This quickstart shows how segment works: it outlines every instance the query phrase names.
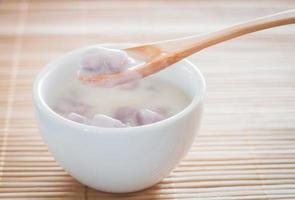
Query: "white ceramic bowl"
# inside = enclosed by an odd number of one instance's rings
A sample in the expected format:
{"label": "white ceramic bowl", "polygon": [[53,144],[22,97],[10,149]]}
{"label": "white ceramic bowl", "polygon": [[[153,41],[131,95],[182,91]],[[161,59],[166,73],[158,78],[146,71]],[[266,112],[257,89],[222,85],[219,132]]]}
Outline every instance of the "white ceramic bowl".
{"label": "white ceramic bowl", "polygon": [[[205,84],[204,79],[200,72],[193,64],[186,60],[180,62],[154,75],[174,84],[187,93],[192,99],[190,104],[183,110],[179,113],[165,120],[152,124],[137,127],[125,128],[105,128],[95,127],[77,123],[66,119],[57,114],[48,106],[47,101],[51,99],[53,92],[60,82],[67,80],[67,77],[75,78],[75,72],[81,54],[93,46],[73,51],[49,63],[40,73],[34,82],[33,91],[33,101],[36,111],[37,121],[44,139],[50,151],[61,166],[70,174],[84,184],[102,191],[123,193],[124,192],[132,192],[144,189],[149,187],[160,181],[169,174],[185,155],[193,142],[199,126],[201,117],[203,100],[205,92]],[[128,44],[109,44],[104,46],[115,48],[125,48]]]}

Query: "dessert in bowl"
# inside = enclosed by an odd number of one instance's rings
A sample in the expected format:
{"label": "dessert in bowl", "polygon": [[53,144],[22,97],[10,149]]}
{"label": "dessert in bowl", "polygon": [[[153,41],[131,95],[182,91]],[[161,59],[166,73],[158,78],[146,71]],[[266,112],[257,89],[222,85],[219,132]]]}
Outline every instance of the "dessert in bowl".
{"label": "dessert in bowl", "polygon": [[73,70],[71,76],[63,76],[62,79],[55,82],[54,91],[47,100],[48,105],[56,112],[68,119],[80,123],[101,127],[123,127],[140,126],[157,122],[165,119],[176,114],[188,105],[191,99],[180,89],[169,83],[156,77],[150,77],[143,79],[139,76],[132,73],[133,80],[123,84],[114,85],[113,81],[102,84],[98,84],[95,82],[84,82],[79,79],[80,76],[94,76],[98,74],[104,74],[120,72],[138,65],[133,58],[127,55],[126,51],[110,49],[102,47],[93,47],[86,51],[82,56],[79,68],[75,77]]}
{"label": "dessert in bowl", "polygon": [[[99,88],[81,84],[77,78],[77,73],[81,59],[85,53],[101,45],[94,45],[73,51],[49,63],[40,73],[34,82],[33,91],[33,98],[38,124],[45,142],[48,146],[49,150],[61,166],[70,174],[82,183],[99,190],[109,192],[132,192],[144,189],[153,185],[169,174],[185,155],[193,142],[199,126],[201,117],[205,90],[205,84],[203,76],[197,68],[187,60],[183,60],[164,70],[137,82],[111,88]],[[128,44],[103,45],[110,48],[126,48]]]}

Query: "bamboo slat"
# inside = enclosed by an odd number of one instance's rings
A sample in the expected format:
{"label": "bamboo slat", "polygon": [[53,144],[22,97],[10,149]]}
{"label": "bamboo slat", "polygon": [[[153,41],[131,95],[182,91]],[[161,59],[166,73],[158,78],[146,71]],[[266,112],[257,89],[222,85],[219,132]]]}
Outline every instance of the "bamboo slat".
{"label": "bamboo slat", "polygon": [[100,192],[83,185],[67,174],[54,159],[43,142],[35,122],[31,99],[31,88],[34,78],[38,72],[49,60],[75,48],[92,44],[114,42],[143,42],[166,39],[209,31],[244,20],[288,9],[294,8],[295,2],[291,0],[263,0],[259,1],[225,0],[196,1],[192,0],[125,1],[113,0],[92,1],[8,0],[1,0],[0,6],[0,200],[35,200],[39,199],[52,200],[70,200],[77,199],[91,200],[100,199],[107,200],[123,199],[133,200],[156,199],[253,200],[295,199],[295,62],[294,57],[295,47],[294,26],[282,27],[261,32],[228,42],[201,52],[190,58],[198,66],[205,76],[208,90],[204,116],[200,132],[188,154],[169,176],[160,183],[144,191],[128,194],[112,194]]}

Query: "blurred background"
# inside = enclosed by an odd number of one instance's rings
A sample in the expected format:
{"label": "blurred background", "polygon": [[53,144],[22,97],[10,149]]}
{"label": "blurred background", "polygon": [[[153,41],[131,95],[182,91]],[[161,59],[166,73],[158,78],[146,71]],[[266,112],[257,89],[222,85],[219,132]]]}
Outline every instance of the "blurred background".
{"label": "blurred background", "polygon": [[78,183],[59,167],[50,154],[42,141],[35,123],[31,100],[31,86],[35,76],[44,65],[52,59],[76,48],[99,43],[137,43],[168,39],[216,30],[239,22],[285,10],[295,8],[295,0],[263,0],[259,1],[231,0],[186,0],[182,1],[172,0],[127,0],[77,1],[63,0],[59,1],[41,0],[0,0],[0,198],[9,199],[23,198],[30,199],[124,199],[295,199],[295,61],[294,57],[295,47],[295,25],[276,28],[245,36],[216,46],[191,56],[190,60],[197,65],[206,78],[208,89],[204,116],[200,132],[190,152],[181,164],[161,183],[146,191],[125,195],[115,195],[98,192]]}

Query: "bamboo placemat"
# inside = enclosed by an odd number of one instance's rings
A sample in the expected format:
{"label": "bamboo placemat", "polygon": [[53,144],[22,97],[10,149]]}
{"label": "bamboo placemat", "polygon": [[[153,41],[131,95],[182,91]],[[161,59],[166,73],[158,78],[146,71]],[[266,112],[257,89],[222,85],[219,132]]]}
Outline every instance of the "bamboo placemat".
{"label": "bamboo placemat", "polygon": [[200,133],[188,155],[172,173],[159,184],[147,190],[133,194],[117,195],[99,192],[80,184],[71,177],[56,163],[44,144],[35,123],[31,99],[31,87],[33,79],[45,63],[65,52],[85,45],[104,42],[140,42],[172,38],[211,30],[254,17],[295,7],[295,2],[290,0],[277,1],[273,0],[253,1],[232,0],[198,1],[87,1],[52,1],[48,0],[38,1],[0,1],[0,199],[89,199],[204,199],[208,200],[271,199],[295,199],[295,62],[294,58],[295,46],[295,27],[291,26],[266,31],[238,39],[204,51],[192,57],[192,61],[197,64],[207,79],[208,89],[205,111]]}

